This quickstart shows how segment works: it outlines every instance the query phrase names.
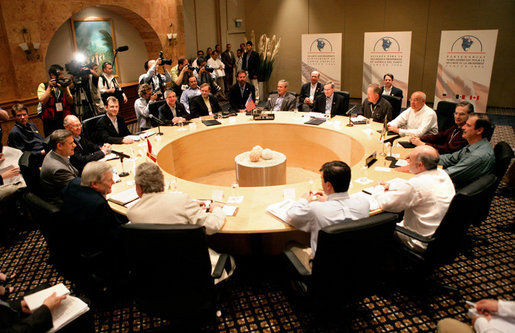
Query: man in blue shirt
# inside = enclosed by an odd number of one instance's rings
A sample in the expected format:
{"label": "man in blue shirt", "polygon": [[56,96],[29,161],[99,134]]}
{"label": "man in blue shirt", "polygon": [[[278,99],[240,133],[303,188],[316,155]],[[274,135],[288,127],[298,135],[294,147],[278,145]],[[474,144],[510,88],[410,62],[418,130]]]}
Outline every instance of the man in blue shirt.
{"label": "man in blue shirt", "polygon": [[443,165],[456,187],[458,189],[468,184],[477,178],[492,171],[495,163],[495,157],[492,145],[487,139],[490,135],[493,129],[490,120],[484,115],[475,113],[470,115],[463,128],[463,132],[462,136],[469,144],[460,150],[450,154],[441,155],[439,163]]}

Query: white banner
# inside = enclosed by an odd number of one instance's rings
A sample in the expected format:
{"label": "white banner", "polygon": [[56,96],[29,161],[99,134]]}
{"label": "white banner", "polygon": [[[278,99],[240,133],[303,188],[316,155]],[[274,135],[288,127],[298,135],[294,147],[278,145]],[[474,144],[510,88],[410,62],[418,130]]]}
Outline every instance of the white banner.
{"label": "white banner", "polygon": [[301,78],[302,84],[310,82],[310,75],[312,71],[316,70],[320,72],[320,82],[323,84],[330,81],[334,82],[336,90],[341,90],[341,67],[342,33],[332,33],[328,34],[302,34],[302,55]]}
{"label": "white banner", "polygon": [[368,85],[374,83],[383,86],[383,78],[386,73],[393,74],[394,78],[393,85],[403,91],[402,107],[406,107],[408,96],[409,69],[410,63],[411,37],[412,31],[404,31],[402,32],[366,32],[364,35],[364,56],[363,71],[362,94],[362,99],[366,99],[366,93]]}
{"label": "white banner", "polygon": [[434,104],[436,110],[438,102],[442,100],[457,102],[464,100],[474,104],[476,112],[486,112],[487,103],[492,70],[495,53],[498,30],[464,30],[460,31],[442,31],[441,36],[439,60],[438,65]]}

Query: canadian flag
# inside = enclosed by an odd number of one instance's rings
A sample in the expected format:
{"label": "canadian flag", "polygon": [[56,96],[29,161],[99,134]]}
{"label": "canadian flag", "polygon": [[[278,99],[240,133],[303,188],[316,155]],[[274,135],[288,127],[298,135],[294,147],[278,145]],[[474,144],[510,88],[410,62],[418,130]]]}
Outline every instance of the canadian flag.
{"label": "canadian flag", "polygon": [[152,146],[149,139],[147,137],[147,144],[148,148],[147,155],[153,162],[156,162],[157,160],[156,155],[152,150]]}

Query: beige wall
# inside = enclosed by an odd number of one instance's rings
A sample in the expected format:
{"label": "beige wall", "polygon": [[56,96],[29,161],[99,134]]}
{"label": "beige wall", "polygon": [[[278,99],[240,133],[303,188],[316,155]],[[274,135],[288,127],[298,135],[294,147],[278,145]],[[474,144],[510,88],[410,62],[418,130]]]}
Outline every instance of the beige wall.
{"label": "beige wall", "polygon": [[429,101],[433,101],[441,30],[480,29],[499,29],[496,53],[493,70],[489,101],[490,106],[515,107],[515,82],[512,75],[515,64],[513,37],[515,32],[513,17],[515,13],[515,0],[458,0],[452,1],[430,0],[387,0],[368,2],[344,0],[245,0],[245,18],[247,32],[254,30],[257,37],[263,33],[269,35],[276,34],[282,37],[282,44],[271,81],[275,82],[281,78],[289,79],[291,90],[300,91],[301,38],[301,34],[339,32],[343,32],[342,76],[343,90],[348,90],[353,98],[361,98],[361,92],[364,32],[383,31],[412,31],[412,45],[409,88],[410,92],[417,90],[426,91]]}

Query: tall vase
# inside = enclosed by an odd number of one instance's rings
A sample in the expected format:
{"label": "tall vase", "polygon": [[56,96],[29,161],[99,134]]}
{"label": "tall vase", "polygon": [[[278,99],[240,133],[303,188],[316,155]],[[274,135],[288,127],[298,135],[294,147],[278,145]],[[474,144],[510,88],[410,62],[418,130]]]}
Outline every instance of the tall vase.
{"label": "tall vase", "polygon": [[260,97],[260,101],[266,101],[268,98],[268,91],[267,89],[268,85],[268,81],[259,81],[258,84],[259,93]]}

